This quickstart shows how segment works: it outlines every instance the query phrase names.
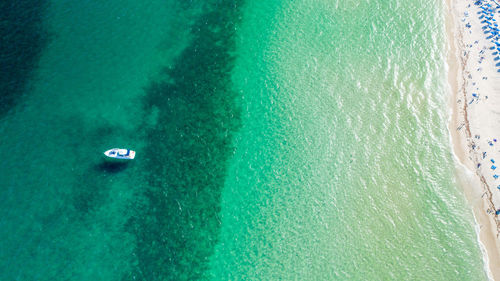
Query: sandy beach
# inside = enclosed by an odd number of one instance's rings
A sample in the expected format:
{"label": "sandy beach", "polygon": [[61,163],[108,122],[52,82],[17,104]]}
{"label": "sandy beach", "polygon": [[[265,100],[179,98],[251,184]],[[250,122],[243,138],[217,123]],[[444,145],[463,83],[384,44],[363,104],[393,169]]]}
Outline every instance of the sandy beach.
{"label": "sandy beach", "polygon": [[497,48],[498,36],[496,23],[500,18],[500,9],[494,9],[499,5],[494,1],[464,1],[448,0],[449,11],[447,28],[449,37],[449,79],[452,96],[450,103],[452,108],[452,117],[449,124],[455,154],[461,164],[457,169],[458,176],[464,184],[464,189],[467,197],[473,207],[475,217],[478,227],[479,240],[484,254],[489,277],[494,280],[500,280],[500,148],[500,71],[500,59]]}

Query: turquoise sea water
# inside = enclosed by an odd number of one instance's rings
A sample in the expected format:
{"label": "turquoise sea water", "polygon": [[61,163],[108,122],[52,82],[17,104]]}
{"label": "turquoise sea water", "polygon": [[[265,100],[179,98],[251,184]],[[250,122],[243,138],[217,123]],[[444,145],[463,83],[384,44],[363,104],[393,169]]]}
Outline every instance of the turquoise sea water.
{"label": "turquoise sea water", "polygon": [[[10,65],[1,72],[16,71],[18,94],[6,91],[10,79],[2,85],[0,161],[0,280],[486,280],[486,276],[470,210],[458,185],[447,130],[447,103],[445,57],[444,4],[436,0],[344,1],[208,1],[198,2],[165,0],[139,1],[51,1],[35,6],[24,0],[17,9],[2,9],[0,13],[30,13],[10,18],[29,21],[30,16],[40,20],[24,29],[27,35],[14,37],[24,58],[2,47],[2,61]],[[105,162],[101,152],[116,145],[136,149],[136,160],[125,164]],[[14,20],[7,24],[24,26]]]}

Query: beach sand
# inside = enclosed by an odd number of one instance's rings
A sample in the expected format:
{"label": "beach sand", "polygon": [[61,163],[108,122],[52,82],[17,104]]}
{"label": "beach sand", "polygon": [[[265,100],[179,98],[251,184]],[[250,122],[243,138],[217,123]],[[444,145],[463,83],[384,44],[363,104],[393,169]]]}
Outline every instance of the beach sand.
{"label": "beach sand", "polygon": [[[481,8],[472,1],[447,0],[449,10],[447,22],[447,28],[449,39],[449,79],[452,96],[451,100],[452,114],[449,126],[455,154],[461,165],[456,169],[463,184],[466,196],[473,207],[474,214],[478,228],[478,235],[485,258],[489,277],[494,280],[500,280],[500,216],[495,213],[500,207],[500,176],[500,73],[496,65],[500,60],[495,61],[494,50],[489,49],[495,45],[488,37],[490,33],[485,34],[483,18],[479,20]],[[496,11],[494,18],[500,21],[500,14]],[[481,1],[495,6],[495,1]]]}

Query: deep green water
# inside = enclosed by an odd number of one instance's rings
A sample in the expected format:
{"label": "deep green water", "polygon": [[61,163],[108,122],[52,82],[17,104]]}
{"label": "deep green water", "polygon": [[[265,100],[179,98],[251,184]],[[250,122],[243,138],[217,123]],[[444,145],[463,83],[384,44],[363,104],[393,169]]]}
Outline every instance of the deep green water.
{"label": "deep green water", "polygon": [[[11,41],[1,46],[2,73],[11,75],[1,81],[0,128],[0,199],[0,280],[487,280],[475,231],[472,214],[457,183],[448,134],[444,18],[445,4],[434,0],[374,0],[224,1],[125,0],[24,2],[14,8],[1,4],[3,32]],[[109,163],[101,155],[110,147],[130,147],[138,152],[135,160],[128,163]]]}

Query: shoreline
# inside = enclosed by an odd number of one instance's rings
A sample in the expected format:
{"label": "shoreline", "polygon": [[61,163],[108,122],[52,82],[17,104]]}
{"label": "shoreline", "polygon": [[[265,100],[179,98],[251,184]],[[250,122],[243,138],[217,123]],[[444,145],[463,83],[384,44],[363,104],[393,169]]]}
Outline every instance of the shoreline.
{"label": "shoreline", "polygon": [[[488,48],[491,44],[485,39],[477,13],[480,9],[474,5],[474,0],[466,3],[452,0],[447,0],[446,30],[448,38],[448,80],[450,95],[451,116],[448,123],[453,151],[458,163],[456,170],[458,180],[462,186],[466,197],[472,208],[476,225],[479,243],[485,259],[485,269],[490,280],[500,280],[500,218],[495,212],[500,206],[500,190],[496,190],[495,185],[500,183],[495,176],[494,158],[500,160],[500,150],[494,150],[494,146],[500,147],[500,143],[496,144],[494,125],[500,123],[500,113],[497,117],[494,108],[496,103],[500,104],[500,97],[495,97],[500,91],[495,91],[494,83],[500,78],[500,73],[495,72],[494,63],[494,58]],[[493,164],[488,170],[489,164]],[[500,129],[498,134],[500,138]]]}

